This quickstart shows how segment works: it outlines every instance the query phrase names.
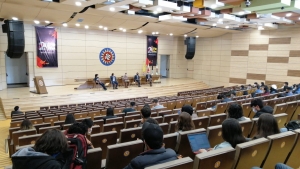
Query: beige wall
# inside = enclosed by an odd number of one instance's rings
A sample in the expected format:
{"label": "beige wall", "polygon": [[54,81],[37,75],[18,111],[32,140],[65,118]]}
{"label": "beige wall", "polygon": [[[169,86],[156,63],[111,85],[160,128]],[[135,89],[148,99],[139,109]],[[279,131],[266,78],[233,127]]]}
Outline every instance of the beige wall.
{"label": "beige wall", "polygon": [[[36,45],[34,25],[25,25],[25,52],[28,52],[28,59],[30,79],[35,76],[43,76],[47,86],[58,85],[76,84],[74,81],[75,78],[92,78],[96,72],[101,77],[108,77],[113,71],[116,76],[120,76],[127,72],[128,74],[133,76],[136,72],[142,72],[143,64],[145,64],[146,54],[146,35],[135,34],[105,31],[67,28],[57,28],[58,34],[58,68],[37,68],[35,59],[36,53],[35,43]],[[158,55],[158,66],[160,62],[160,55],[165,54],[170,55],[171,66],[170,73],[171,78],[181,78],[186,77],[186,60],[184,59],[183,40],[182,38],[179,43],[179,37],[161,36],[159,38]],[[0,55],[1,67],[0,71],[1,75],[1,89],[5,89],[6,85],[4,52],[7,50],[7,35],[1,32],[0,35]],[[102,65],[99,60],[99,52],[106,47],[112,48],[116,54],[116,60],[113,65],[109,66]],[[31,87],[34,85],[31,81]]]}

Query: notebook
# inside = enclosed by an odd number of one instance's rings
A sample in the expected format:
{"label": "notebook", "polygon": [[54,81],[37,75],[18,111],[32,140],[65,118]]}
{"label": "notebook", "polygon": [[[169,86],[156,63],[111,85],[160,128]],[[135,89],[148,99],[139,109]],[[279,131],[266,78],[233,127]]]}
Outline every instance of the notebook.
{"label": "notebook", "polygon": [[211,148],[210,145],[206,132],[200,132],[202,133],[187,134],[188,138],[192,151],[195,152],[199,150],[200,149],[207,149]]}

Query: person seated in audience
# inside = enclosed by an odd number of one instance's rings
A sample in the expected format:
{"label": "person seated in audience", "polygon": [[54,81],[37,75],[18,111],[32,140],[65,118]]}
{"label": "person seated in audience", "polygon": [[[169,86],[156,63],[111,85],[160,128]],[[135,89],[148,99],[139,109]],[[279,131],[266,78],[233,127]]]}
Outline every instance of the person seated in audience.
{"label": "person seated in audience", "polygon": [[222,93],[218,99],[220,98],[221,99],[221,103],[225,103],[233,100],[229,97],[231,97],[231,93],[230,92],[226,92],[228,93],[223,94]]}
{"label": "person seated in audience", "polygon": [[292,87],[288,87],[286,88],[286,92],[285,96],[290,96],[294,95],[292,91]]}
{"label": "person seated in audience", "polygon": [[65,124],[72,124],[76,122],[76,121],[73,114],[69,113],[70,114],[67,114],[65,121],[64,125]]}
{"label": "person seated in audience", "polygon": [[264,82],[261,82],[261,85],[262,87],[266,85],[265,84]]}
{"label": "person seated in audience", "polygon": [[68,148],[67,138],[63,135],[61,131],[56,129],[49,129],[38,138],[33,148],[28,147],[21,149],[14,154],[12,156],[13,169],[56,169],[69,168],[65,162],[64,162],[68,157],[70,155],[67,150]]}
{"label": "person seated in audience", "polygon": [[185,112],[189,114],[191,114],[189,115],[193,118],[197,118],[198,116],[195,112],[194,114],[194,110],[192,106],[188,105],[184,105],[181,110],[181,112]]}
{"label": "person seated in audience", "polygon": [[241,85],[241,90],[243,90],[243,95],[248,95],[248,92],[244,85]]}
{"label": "person seated in audience", "polygon": [[110,107],[111,108],[107,108],[106,116],[103,117],[104,123],[105,124],[106,123],[106,119],[115,118],[116,118],[118,117],[114,115],[114,109]]}
{"label": "person seated in audience", "polygon": [[14,111],[11,111],[11,117],[12,119],[13,115],[23,115],[25,114],[21,111],[20,110],[19,106],[15,106],[14,109]]}
{"label": "person seated in audience", "polygon": [[236,87],[232,87],[230,90],[230,94],[235,94],[236,96]]}
{"label": "person seated in audience", "polygon": [[89,118],[87,118],[83,120],[82,121],[81,123],[85,125],[85,127],[86,125],[88,129],[87,134],[90,135],[91,135],[92,131],[92,126],[94,125],[93,121]]}
{"label": "person seated in audience", "polygon": [[258,94],[263,93],[263,92],[258,84],[257,89],[255,92],[255,94]]}
{"label": "person seated in audience", "polygon": [[262,89],[263,87],[263,96],[265,96],[270,95],[270,94],[269,90],[267,86],[263,86]]}
{"label": "person seated in audience", "polygon": [[296,90],[295,88],[294,94],[300,94],[300,84],[298,84],[297,86],[296,84]]}
{"label": "person seated in audience", "polygon": [[126,72],[125,74],[122,78],[123,82],[124,82],[125,88],[128,88],[129,84],[129,79]]}
{"label": "person seated in audience", "polygon": [[118,89],[118,82],[116,76],[115,77],[113,72],[110,77],[110,80],[113,87],[113,89]]}
{"label": "person seated in audience", "polygon": [[151,117],[151,110],[149,106],[145,105],[141,110],[141,113],[142,117],[140,125],[139,124],[140,127],[143,126],[143,125],[147,119]]}
{"label": "person seated in audience", "polygon": [[284,82],[284,86],[282,87],[284,92],[285,91],[286,91],[287,88],[289,83],[288,82]]}
{"label": "person seated in audience", "polygon": [[136,103],[134,102],[130,102],[130,107],[128,108],[123,109],[123,114],[124,112],[126,116],[128,112],[132,112],[137,110],[135,109],[136,107]]}
{"label": "person seated in audience", "polygon": [[272,86],[271,84],[270,93],[271,94],[273,94],[278,93],[277,88],[277,87],[274,83]]}
{"label": "person seated in audience", "polygon": [[194,123],[190,114],[185,112],[183,112],[179,115],[178,120],[178,121],[176,125],[175,130],[177,132],[181,131],[185,131],[194,130],[195,128],[195,127]]}
{"label": "person seated in audience", "polygon": [[138,71],[134,77],[134,82],[137,82],[138,83],[138,87],[141,87],[140,82],[140,77]]}
{"label": "person seated in audience", "polygon": [[20,130],[27,130],[34,129],[34,128],[30,120],[28,119],[24,119],[21,124],[20,126]]}
{"label": "person seated in audience", "polygon": [[104,90],[108,90],[107,89],[104,83],[101,82],[99,76],[98,78],[98,74],[95,74],[95,78],[94,79],[95,83],[101,85]]}
{"label": "person seated in audience", "polygon": [[86,124],[80,123],[75,123],[71,125],[67,131],[67,134],[80,134],[84,136],[87,142],[88,148],[88,149],[92,149],[94,148],[92,143],[91,142],[91,141],[86,138],[86,135],[88,131],[88,126],[84,125]]}
{"label": "person seated in audience", "polygon": [[250,84],[248,84],[247,89],[248,90],[252,89],[252,85]]}
{"label": "person seated in audience", "polygon": [[154,107],[150,110],[160,109],[165,107],[162,105],[161,106],[158,100],[159,99],[153,99],[152,103],[154,103]]}
{"label": "person seated in audience", "polygon": [[252,139],[256,139],[264,137],[266,138],[271,135],[280,133],[280,132],[277,121],[276,120],[272,114],[269,114],[265,113],[261,115],[260,116],[257,123],[257,131],[256,136]]}
{"label": "person seated in audience", "polygon": [[146,122],[143,126],[142,129],[142,137],[147,149],[146,151],[142,153],[138,156],[131,160],[131,162],[125,167],[122,169],[142,169],[150,166],[167,162],[172,161],[177,159],[177,155],[175,151],[171,149],[165,149],[163,145],[163,132],[160,126],[159,125]]}
{"label": "person seated in audience", "polygon": [[230,104],[228,111],[228,118],[233,118],[238,120],[239,121],[240,121],[251,120],[243,115],[243,110],[241,106],[242,105],[240,105],[236,103],[232,103],[234,104]]}
{"label": "person seated in audience", "polygon": [[254,82],[254,87],[260,87],[258,83],[256,82]]}
{"label": "person seated in audience", "polygon": [[152,87],[152,76],[149,71],[148,73],[147,71],[146,78],[146,82],[149,82],[150,83],[150,87]]}
{"label": "person seated in audience", "polygon": [[[294,169],[286,165],[281,163],[277,163],[275,167],[275,169]],[[253,169],[261,169],[263,168],[255,167],[250,168]]]}
{"label": "person seated in audience", "polygon": [[231,92],[230,99],[234,99],[236,96],[236,92]]}
{"label": "person seated in audience", "polygon": [[252,108],[252,112],[256,113],[255,114],[253,118],[257,118],[262,114],[266,113],[271,114],[273,114],[273,108],[269,106],[263,106],[263,101],[260,99],[255,99],[251,101],[251,105],[250,105]]}
{"label": "person seated in audience", "polygon": [[237,144],[240,144],[248,141],[246,139],[243,135],[242,129],[239,123],[236,119],[229,118],[225,120],[224,120],[222,124],[222,138],[225,140],[222,143],[217,145],[212,149],[204,150],[206,149],[201,149],[194,153],[198,154],[199,153],[208,152],[206,151],[214,150],[222,148],[230,147],[235,148]]}

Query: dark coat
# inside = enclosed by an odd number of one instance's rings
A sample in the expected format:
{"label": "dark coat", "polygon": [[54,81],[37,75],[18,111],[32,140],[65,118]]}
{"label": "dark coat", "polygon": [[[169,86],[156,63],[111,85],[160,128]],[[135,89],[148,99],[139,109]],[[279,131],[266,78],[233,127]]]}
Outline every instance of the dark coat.
{"label": "dark coat", "polygon": [[269,106],[265,106],[257,112],[253,118],[258,118],[261,114],[266,113],[273,114],[273,108]]}

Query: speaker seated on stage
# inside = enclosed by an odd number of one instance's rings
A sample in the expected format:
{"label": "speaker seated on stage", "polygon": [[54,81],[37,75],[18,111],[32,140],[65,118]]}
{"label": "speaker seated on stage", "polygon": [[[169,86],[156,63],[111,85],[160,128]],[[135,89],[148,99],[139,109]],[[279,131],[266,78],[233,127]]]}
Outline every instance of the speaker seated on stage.
{"label": "speaker seated on stage", "polygon": [[138,71],[134,77],[134,82],[137,82],[138,83],[138,87],[142,87],[140,85],[140,77]]}
{"label": "speaker seated on stage", "polygon": [[149,71],[148,73],[147,71],[146,78],[146,82],[149,82],[151,87],[152,87],[152,76]]}
{"label": "speaker seated on stage", "polygon": [[127,75],[127,73],[125,73],[125,74],[122,78],[122,79],[124,83],[125,88],[128,88],[129,84],[129,79]]}
{"label": "speaker seated on stage", "polygon": [[118,89],[117,86],[118,88],[118,84],[116,76],[115,77],[113,72],[111,76],[110,75],[110,80],[113,87],[113,89]]}
{"label": "speaker seated on stage", "polygon": [[95,76],[94,80],[96,84],[97,86],[97,84],[101,85],[104,90],[107,90],[107,88],[106,88],[104,83],[101,82],[98,76],[98,74],[95,74]]}

